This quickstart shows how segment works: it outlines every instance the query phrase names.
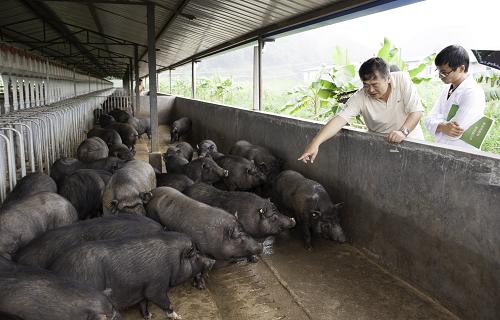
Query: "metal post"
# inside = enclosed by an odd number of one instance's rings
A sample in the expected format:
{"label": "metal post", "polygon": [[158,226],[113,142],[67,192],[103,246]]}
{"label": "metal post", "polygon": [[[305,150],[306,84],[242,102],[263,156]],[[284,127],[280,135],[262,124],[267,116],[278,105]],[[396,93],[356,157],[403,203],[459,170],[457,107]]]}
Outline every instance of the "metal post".
{"label": "metal post", "polygon": [[261,110],[262,100],[262,75],[261,71],[262,63],[262,53],[263,41],[259,38],[257,46],[254,47],[253,73],[253,110]]}
{"label": "metal post", "polygon": [[129,77],[130,79],[129,88],[130,104],[132,108],[132,114],[135,115],[135,105],[134,92],[135,94],[134,87],[134,67],[132,64],[132,58],[130,58],[129,60],[128,58],[129,64]]}
{"label": "metal post", "polygon": [[140,110],[140,99],[139,94],[140,96],[139,87],[139,71],[138,46],[134,44],[134,66],[135,86],[135,105],[134,112],[136,112],[136,110]]}
{"label": "metal post", "polygon": [[151,152],[159,152],[159,144],[158,123],[157,100],[156,66],[155,24],[155,6],[152,2],[147,5],[147,19],[148,41],[148,56],[149,78],[150,115],[151,121],[151,132],[152,136],[151,145]]}
{"label": "metal post", "polygon": [[74,92],[74,97],[78,96],[77,95],[76,79],[76,71],[74,67],[73,70],[73,76]]}
{"label": "metal post", "polygon": [[192,64],[191,83],[192,87],[192,91],[191,98],[195,99],[196,95],[196,61],[193,60],[191,64]]}

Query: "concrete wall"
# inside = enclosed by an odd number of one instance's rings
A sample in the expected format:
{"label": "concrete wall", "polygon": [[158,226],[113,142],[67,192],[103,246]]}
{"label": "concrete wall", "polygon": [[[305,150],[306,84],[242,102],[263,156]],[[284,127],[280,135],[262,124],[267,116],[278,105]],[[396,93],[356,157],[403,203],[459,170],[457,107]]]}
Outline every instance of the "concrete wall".
{"label": "concrete wall", "polygon": [[[164,124],[168,122],[172,115],[173,105],[174,105],[175,97],[171,96],[158,96],[157,104],[158,112],[158,120],[159,124]],[[150,103],[149,96],[140,96],[140,104],[136,110],[136,114],[140,117],[150,117]]]}
{"label": "concrete wall", "polygon": [[186,115],[193,120],[193,142],[208,138],[213,139],[224,153],[240,138],[268,147],[278,156],[287,162],[286,166],[322,183],[329,191],[335,201],[345,201],[342,224],[352,244],[368,253],[377,262],[438,300],[453,312],[466,319],[499,319],[500,313],[500,157],[480,152],[473,154],[442,148],[436,145],[407,141],[397,146],[386,143],[382,136],[347,129],[321,146],[319,155],[313,165],[306,165],[296,160],[307,143],[320,128],[321,124],[228,107],[182,98],[175,98],[172,120]]}

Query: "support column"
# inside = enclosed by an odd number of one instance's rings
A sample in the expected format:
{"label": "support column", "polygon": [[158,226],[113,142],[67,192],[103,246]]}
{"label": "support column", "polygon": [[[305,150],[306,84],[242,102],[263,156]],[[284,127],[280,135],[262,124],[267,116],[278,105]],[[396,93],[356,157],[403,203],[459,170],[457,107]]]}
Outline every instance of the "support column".
{"label": "support column", "polygon": [[12,103],[13,111],[17,111],[18,109],[18,88],[17,77],[13,76],[12,78],[11,76],[12,92],[12,97],[13,105]]}
{"label": "support column", "polygon": [[191,64],[192,66],[191,79],[192,91],[191,98],[195,99],[196,97],[196,61],[193,60]]}
{"label": "support column", "polygon": [[25,107],[24,90],[24,77],[21,77],[19,80],[19,109],[24,109]]}
{"label": "support column", "polygon": [[261,110],[262,100],[262,59],[262,55],[263,41],[259,38],[257,46],[254,47],[253,71],[253,110]]}
{"label": "support column", "polygon": [[24,90],[25,98],[24,102],[25,104],[25,108],[29,108],[31,107],[30,98],[31,100],[29,80],[30,79],[26,78],[24,80]]}
{"label": "support column", "polygon": [[[139,61],[138,46],[134,44],[134,67],[135,87],[135,103],[137,110],[140,110],[140,101],[139,82]],[[136,112],[136,110],[133,111]]]}
{"label": "support column", "polygon": [[10,106],[9,87],[10,79],[9,75],[2,75],[2,80],[4,88],[4,114],[6,114],[10,112]]}
{"label": "support column", "polygon": [[[155,24],[155,6],[152,2],[147,5],[147,19],[148,41],[148,56],[149,78],[150,115],[151,119],[151,131],[152,135],[151,146],[151,153],[157,153],[154,155],[150,155],[150,162],[152,165],[161,171],[161,155],[159,152],[159,142],[158,121],[157,98],[156,66]],[[158,168],[158,159],[160,166]]]}
{"label": "support column", "polygon": [[172,69],[169,69],[169,93],[172,94]]}
{"label": "support column", "polygon": [[77,95],[76,79],[76,72],[74,67],[73,70],[73,79],[74,93],[74,97],[78,96]]}
{"label": "support column", "polygon": [[134,109],[135,111],[134,104],[134,95],[133,82],[134,84],[133,77],[133,71],[132,58],[129,58],[129,65],[128,69],[129,75],[129,84],[128,88],[129,96],[129,107],[131,108],[133,116],[134,115],[135,115]]}

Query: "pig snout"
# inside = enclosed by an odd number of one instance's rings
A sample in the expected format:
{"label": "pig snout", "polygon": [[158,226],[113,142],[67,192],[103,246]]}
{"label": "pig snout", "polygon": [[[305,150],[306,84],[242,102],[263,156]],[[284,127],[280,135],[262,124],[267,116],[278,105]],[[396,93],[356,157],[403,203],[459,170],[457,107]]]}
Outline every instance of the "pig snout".
{"label": "pig snout", "polygon": [[252,239],[253,240],[249,247],[249,254],[252,255],[258,255],[262,254],[264,249],[263,244],[256,241]]}
{"label": "pig snout", "polygon": [[205,272],[209,272],[207,271],[211,270],[215,263],[215,260],[207,257],[205,256],[200,256],[200,260],[203,266],[203,271]]}
{"label": "pig snout", "polygon": [[346,242],[346,238],[344,233],[340,225],[336,224],[332,227],[331,232],[331,239],[340,243],[342,243]]}
{"label": "pig snout", "polygon": [[343,243],[347,240],[346,239],[345,235],[340,225],[336,223],[326,223],[328,224],[323,224],[321,227],[321,231],[322,235],[324,238],[339,242],[339,243]]}
{"label": "pig snout", "polygon": [[278,232],[281,232],[288,229],[295,227],[296,223],[295,219],[294,218],[290,218],[286,217],[282,219],[280,219],[280,222]]}

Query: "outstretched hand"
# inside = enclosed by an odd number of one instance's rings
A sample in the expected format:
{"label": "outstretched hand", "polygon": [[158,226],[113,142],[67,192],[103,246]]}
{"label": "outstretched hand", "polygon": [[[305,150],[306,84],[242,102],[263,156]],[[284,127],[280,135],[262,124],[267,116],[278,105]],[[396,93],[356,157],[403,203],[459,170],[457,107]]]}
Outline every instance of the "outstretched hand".
{"label": "outstretched hand", "polygon": [[309,160],[312,164],[313,163],[317,155],[318,151],[318,147],[314,145],[311,145],[307,146],[303,153],[298,159],[298,160],[303,162],[307,164]]}

